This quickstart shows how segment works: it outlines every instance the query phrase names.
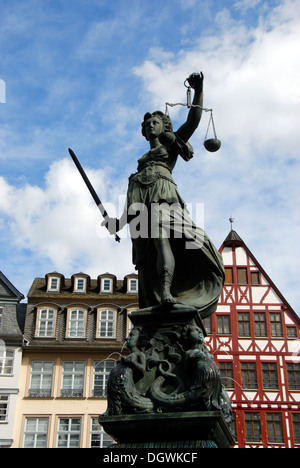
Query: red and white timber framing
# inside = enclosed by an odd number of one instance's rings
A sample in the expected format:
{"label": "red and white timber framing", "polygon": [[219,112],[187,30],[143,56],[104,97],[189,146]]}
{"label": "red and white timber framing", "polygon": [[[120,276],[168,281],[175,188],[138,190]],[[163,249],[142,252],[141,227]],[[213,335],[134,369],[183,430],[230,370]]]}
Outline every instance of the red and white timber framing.
{"label": "red and white timber framing", "polygon": [[[299,377],[300,355],[300,318],[292,309],[248,248],[235,231],[231,231],[219,250],[222,255],[227,276],[216,313],[210,318],[210,332],[205,340],[216,362],[222,367],[222,363],[232,369],[232,377],[224,377],[232,381],[226,385],[236,417],[236,431],[237,447],[295,447],[300,444],[299,429],[299,413],[300,389],[297,385],[290,389],[288,375],[289,363],[296,364],[293,368]],[[243,373],[247,367],[255,374],[255,383],[247,385]],[[276,373],[278,385],[267,385],[269,367]],[[257,413],[256,431],[249,435],[252,426],[247,413]],[[263,321],[264,330],[259,332],[258,318]],[[225,328],[221,327],[225,320]],[[246,419],[249,424],[246,428]]]}

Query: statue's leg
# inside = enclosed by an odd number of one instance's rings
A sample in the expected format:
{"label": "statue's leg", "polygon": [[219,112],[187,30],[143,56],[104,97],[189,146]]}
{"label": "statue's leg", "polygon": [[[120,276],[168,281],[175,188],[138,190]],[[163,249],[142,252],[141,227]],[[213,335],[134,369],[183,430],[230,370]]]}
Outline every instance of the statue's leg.
{"label": "statue's leg", "polygon": [[161,237],[154,239],[155,246],[157,251],[157,270],[161,288],[161,303],[175,303],[176,301],[173,297],[171,293],[171,288],[172,282],[175,266],[175,261],[173,253],[170,244],[169,239]]}

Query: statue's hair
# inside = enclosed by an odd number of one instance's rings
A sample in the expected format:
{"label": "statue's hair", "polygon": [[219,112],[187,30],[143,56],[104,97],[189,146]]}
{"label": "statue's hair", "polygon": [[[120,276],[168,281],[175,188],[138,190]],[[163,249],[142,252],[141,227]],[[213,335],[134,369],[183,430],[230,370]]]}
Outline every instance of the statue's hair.
{"label": "statue's hair", "polygon": [[154,116],[158,116],[162,120],[165,132],[173,132],[173,129],[172,122],[169,116],[160,111],[156,111],[152,113],[146,113],[144,116],[144,120],[141,125],[142,127],[142,133],[145,138],[146,138],[145,125],[146,121],[150,118]]}

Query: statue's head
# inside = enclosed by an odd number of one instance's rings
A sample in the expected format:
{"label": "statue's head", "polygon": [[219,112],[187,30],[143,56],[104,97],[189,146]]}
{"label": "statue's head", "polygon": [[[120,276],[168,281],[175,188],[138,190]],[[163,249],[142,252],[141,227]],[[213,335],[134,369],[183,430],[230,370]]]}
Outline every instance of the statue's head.
{"label": "statue's head", "polygon": [[173,128],[171,120],[169,116],[160,111],[156,111],[152,113],[146,113],[144,117],[144,119],[141,125],[142,127],[142,132],[143,136],[147,139],[145,128],[147,120],[154,117],[161,119],[162,122],[163,132],[173,132]]}
{"label": "statue's head", "polygon": [[184,340],[191,344],[193,343],[197,343],[202,344],[204,340],[204,337],[202,331],[198,326],[193,324],[191,324],[184,326],[182,332],[182,336]]}
{"label": "statue's head", "polygon": [[137,345],[139,338],[141,330],[139,327],[134,327],[130,332],[129,336],[127,339],[127,347],[130,349],[135,346]]}

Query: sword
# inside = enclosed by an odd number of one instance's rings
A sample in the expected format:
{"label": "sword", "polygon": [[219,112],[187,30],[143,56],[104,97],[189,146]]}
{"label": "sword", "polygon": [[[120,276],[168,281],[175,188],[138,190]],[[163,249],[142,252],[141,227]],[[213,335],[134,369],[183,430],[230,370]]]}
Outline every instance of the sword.
{"label": "sword", "polygon": [[[100,199],[94,189],[86,174],[79,161],[74,152],[69,148],[68,150],[72,158],[86,185],[96,204],[98,208],[104,219],[109,216],[108,215]],[[115,236],[115,240],[120,243],[120,238],[116,233]]]}

